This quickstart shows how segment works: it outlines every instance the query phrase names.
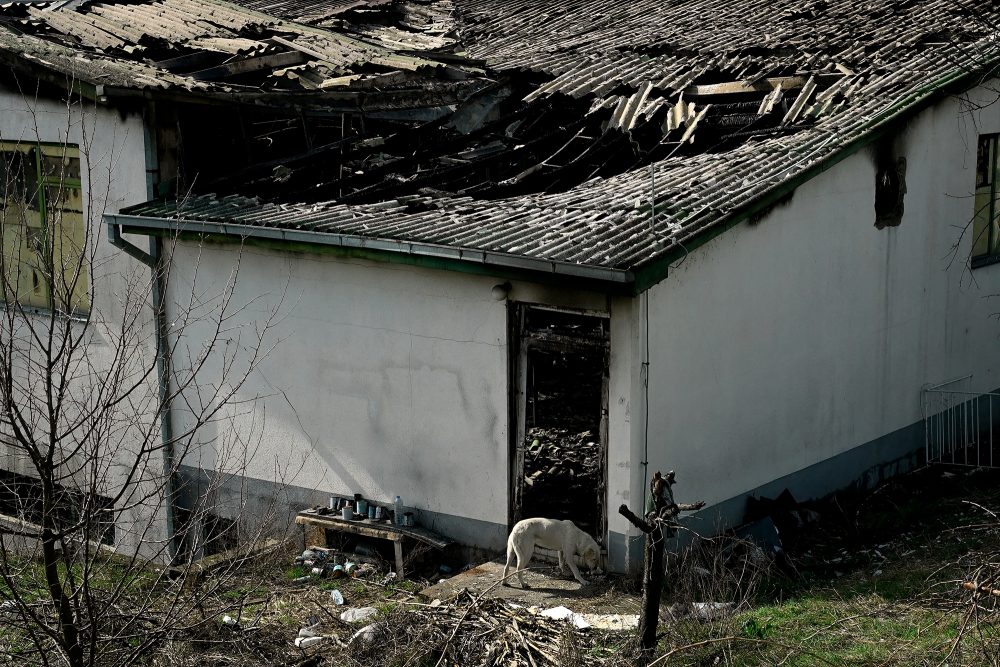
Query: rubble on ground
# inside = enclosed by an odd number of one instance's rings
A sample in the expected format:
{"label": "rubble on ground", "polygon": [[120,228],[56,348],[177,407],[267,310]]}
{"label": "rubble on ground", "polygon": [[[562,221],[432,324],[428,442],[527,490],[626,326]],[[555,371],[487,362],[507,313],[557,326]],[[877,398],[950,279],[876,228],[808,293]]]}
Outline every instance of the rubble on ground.
{"label": "rubble on ground", "polygon": [[[599,484],[601,477],[601,447],[598,436],[591,430],[575,431],[563,428],[546,428],[536,427],[529,429],[526,439],[527,443],[524,459],[524,493],[523,504],[525,516],[538,515],[561,517],[576,516],[580,507],[593,502],[594,490]],[[559,493],[552,493],[553,485],[559,489]]]}
{"label": "rubble on ground", "polygon": [[306,628],[308,636],[299,635],[295,643],[304,650],[315,644],[313,651],[329,652],[331,643],[350,648],[352,659],[361,664],[368,664],[370,658],[391,662],[391,653],[397,649],[412,664],[505,666],[510,665],[562,665],[569,649],[588,652],[588,665],[607,665],[610,658],[602,653],[606,628],[617,630],[632,629],[638,618],[619,616],[609,618],[595,614],[581,615],[563,607],[546,610],[523,608],[498,599],[477,598],[467,592],[463,592],[448,603],[429,604],[414,602],[400,602],[390,611],[377,614],[373,608],[364,618],[375,621],[359,630],[339,623],[321,621]]}

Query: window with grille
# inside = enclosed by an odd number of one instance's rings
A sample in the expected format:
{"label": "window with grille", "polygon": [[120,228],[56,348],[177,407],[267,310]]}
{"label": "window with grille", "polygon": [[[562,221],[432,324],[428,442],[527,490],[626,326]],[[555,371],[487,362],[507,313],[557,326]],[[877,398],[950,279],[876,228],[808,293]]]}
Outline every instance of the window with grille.
{"label": "window with grille", "polygon": [[53,309],[72,314],[89,312],[89,266],[87,256],[79,148],[75,145],[4,141],[0,139],[0,274],[3,278],[2,300],[30,307]]}

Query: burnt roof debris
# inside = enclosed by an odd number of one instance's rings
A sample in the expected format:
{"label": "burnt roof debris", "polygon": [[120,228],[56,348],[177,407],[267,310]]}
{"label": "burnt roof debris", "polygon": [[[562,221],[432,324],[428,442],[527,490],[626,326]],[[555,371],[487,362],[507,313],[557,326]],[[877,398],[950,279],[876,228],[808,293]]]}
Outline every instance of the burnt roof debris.
{"label": "burnt roof debris", "polygon": [[[187,164],[187,172],[200,171],[187,212],[198,219],[320,231],[484,250],[553,261],[631,270],[666,253],[877,131],[883,124],[927,101],[964,72],[985,71],[998,58],[1000,6],[951,0],[774,0],[696,0],[669,4],[654,0],[568,0],[558,3],[517,0],[130,0],[74,2],[0,6],[0,61],[71,73],[112,97],[115,89],[190,96],[240,108],[234,136],[216,139],[208,129],[187,144],[243,145],[246,159],[213,158],[207,145],[197,154],[214,165]],[[137,208],[155,217],[178,214],[170,203]]]}
{"label": "burnt roof debris", "polygon": [[[471,62],[459,64],[437,61],[433,51],[442,50],[446,59],[456,41],[446,35],[449,27],[430,19],[421,24],[413,15],[423,16],[408,5],[451,8],[447,0],[360,1],[313,4],[279,3],[271,14],[253,9],[261,3],[247,2],[246,7],[214,0],[125,0],[116,2],[0,4],[0,22],[6,30],[0,36],[0,46],[8,55],[44,61],[54,68],[98,85],[109,79],[123,88],[159,90],[176,89],[209,93],[251,92],[273,90],[351,90],[373,77],[390,72],[421,72],[425,78],[452,80],[484,73]],[[283,17],[297,15],[307,23],[294,22]],[[368,14],[378,12],[378,23]],[[330,16],[343,16],[332,22]]]}

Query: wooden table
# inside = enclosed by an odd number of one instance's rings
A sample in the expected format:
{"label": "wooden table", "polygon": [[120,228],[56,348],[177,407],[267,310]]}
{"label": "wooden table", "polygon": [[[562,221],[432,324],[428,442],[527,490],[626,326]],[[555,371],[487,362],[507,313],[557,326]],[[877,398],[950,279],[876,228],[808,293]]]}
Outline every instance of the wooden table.
{"label": "wooden table", "polygon": [[423,528],[398,526],[388,522],[373,521],[369,519],[347,520],[334,513],[320,515],[314,508],[300,512],[296,517],[295,524],[313,527],[323,532],[322,546],[326,544],[325,531],[329,530],[379,539],[389,540],[394,544],[395,568],[399,578],[404,578],[403,555],[403,540],[408,538],[428,544],[439,549],[444,549],[455,541]]}

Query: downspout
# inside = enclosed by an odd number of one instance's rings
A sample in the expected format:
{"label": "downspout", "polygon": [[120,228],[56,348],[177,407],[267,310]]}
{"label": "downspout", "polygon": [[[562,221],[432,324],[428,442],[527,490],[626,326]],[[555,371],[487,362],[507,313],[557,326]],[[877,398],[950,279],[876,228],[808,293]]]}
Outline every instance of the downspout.
{"label": "downspout", "polygon": [[[156,364],[160,410],[160,426],[163,455],[163,470],[166,482],[165,520],[169,559],[172,564],[178,554],[176,534],[176,506],[178,486],[175,471],[174,435],[172,425],[172,414],[169,385],[170,361],[168,338],[168,327],[165,298],[167,274],[164,265],[162,239],[156,236],[148,236],[149,252],[144,251],[122,237],[119,225],[108,222],[108,237],[110,244],[151,268],[151,295],[155,321]],[[149,106],[143,118],[143,132],[145,155],[146,187],[146,201],[155,199],[158,170],[158,159],[155,132]]]}

